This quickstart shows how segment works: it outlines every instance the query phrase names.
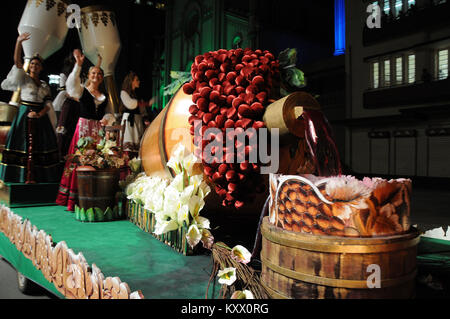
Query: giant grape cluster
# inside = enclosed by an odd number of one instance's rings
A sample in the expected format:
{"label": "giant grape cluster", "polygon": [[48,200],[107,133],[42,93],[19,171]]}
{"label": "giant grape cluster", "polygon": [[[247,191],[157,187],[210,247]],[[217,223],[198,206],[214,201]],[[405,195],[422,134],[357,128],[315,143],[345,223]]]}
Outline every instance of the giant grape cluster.
{"label": "giant grape cluster", "polygon": [[[196,150],[195,155],[202,159],[204,173],[209,181],[214,184],[216,193],[221,197],[223,206],[234,206],[238,209],[254,197],[255,191],[263,191],[263,186],[260,173],[260,162],[253,163],[249,161],[248,154],[258,148],[257,143],[245,143],[244,152],[237,152],[240,146],[235,134],[253,127],[257,131],[265,126],[262,118],[270,96],[275,81],[279,76],[279,64],[272,53],[266,50],[237,49],[229,50],[222,49],[196,56],[191,68],[192,80],[183,85],[183,91],[187,94],[192,95],[192,104],[189,109],[191,115],[189,118],[190,130]],[[223,145],[223,154],[216,154],[213,161],[205,161],[202,151],[212,140]],[[205,131],[209,128],[218,128],[222,134],[216,134],[212,136],[205,136]],[[249,135],[248,142],[254,141]],[[234,145],[231,149],[226,145]],[[234,129],[233,134],[227,133]]]}

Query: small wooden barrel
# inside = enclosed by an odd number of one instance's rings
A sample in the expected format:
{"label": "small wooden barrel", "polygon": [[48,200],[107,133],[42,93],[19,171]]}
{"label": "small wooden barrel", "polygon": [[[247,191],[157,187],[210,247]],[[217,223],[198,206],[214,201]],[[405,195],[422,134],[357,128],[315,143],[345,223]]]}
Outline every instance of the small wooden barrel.
{"label": "small wooden barrel", "polygon": [[4,102],[0,102],[0,154],[5,148],[6,143],[7,139],[7,136],[11,127],[11,124],[15,117],[18,111],[18,107]]}
{"label": "small wooden barrel", "polygon": [[[327,236],[320,236],[293,232],[284,230],[269,223],[269,218],[265,217],[261,228],[262,236],[262,247],[261,256],[262,266],[261,281],[274,299],[391,299],[398,298],[405,299],[414,297],[415,286],[417,245],[420,237],[417,231],[413,230],[406,234],[386,237],[354,238]],[[379,275],[380,288],[368,288],[377,281],[373,280]],[[370,265],[379,265],[379,272],[374,268]]]}
{"label": "small wooden barrel", "polygon": [[79,205],[81,208],[88,209],[94,207],[98,207],[104,211],[109,206],[112,210],[116,204],[115,195],[118,190],[119,178],[119,170],[117,169],[91,170],[77,169],[78,192],[79,200]]}

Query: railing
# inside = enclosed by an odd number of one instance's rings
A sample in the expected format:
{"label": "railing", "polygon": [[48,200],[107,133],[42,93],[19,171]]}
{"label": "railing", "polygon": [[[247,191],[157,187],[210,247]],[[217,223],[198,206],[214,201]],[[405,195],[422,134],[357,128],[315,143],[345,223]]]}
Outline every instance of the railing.
{"label": "railing", "polygon": [[366,90],[363,95],[364,104],[364,108],[373,108],[394,107],[410,105],[429,104],[439,102],[450,101],[450,77],[442,80],[418,81],[413,84],[404,84],[393,86]]}

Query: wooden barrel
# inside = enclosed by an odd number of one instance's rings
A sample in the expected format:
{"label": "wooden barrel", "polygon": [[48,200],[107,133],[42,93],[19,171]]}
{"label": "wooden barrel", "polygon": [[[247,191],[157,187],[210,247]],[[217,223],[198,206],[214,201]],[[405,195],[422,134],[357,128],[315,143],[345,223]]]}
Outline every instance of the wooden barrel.
{"label": "wooden barrel", "polygon": [[0,102],[0,154],[5,148],[7,137],[7,136],[11,127],[11,124],[15,117],[18,111],[18,107],[4,102]]}
{"label": "wooden barrel", "polygon": [[77,173],[79,204],[80,208],[88,209],[93,207],[97,207],[104,210],[109,206],[112,210],[116,204],[115,195],[118,190],[119,178],[119,169],[86,170],[82,168],[78,168]]}
{"label": "wooden barrel", "polygon": [[[361,238],[354,238],[327,236],[320,236],[293,232],[284,230],[269,223],[269,218],[265,217],[261,228],[262,236],[262,247],[261,256],[262,266],[261,281],[273,298],[280,299],[391,299],[398,298],[405,299],[414,297],[415,286],[417,245],[420,237],[417,230],[412,230],[407,234],[383,237]],[[368,288],[377,283],[377,275],[379,280],[380,287]]]}
{"label": "wooden barrel", "polygon": [[141,140],[140,151],[140,157],[142,161],[142,165],[147,175],[152,176],[157,175],[163,177],[170,177],[171,174],[167,166],[167,162],[175,147],[181,142],[189,152],[194,152],[194,147],[192,137],[190,133],[190,126],[188,119],[190,115],[189,111],[189,107],[193,104],[191,95],[185,94],[181,88],[172,98],[167,105],[152,122],[145,132]]}

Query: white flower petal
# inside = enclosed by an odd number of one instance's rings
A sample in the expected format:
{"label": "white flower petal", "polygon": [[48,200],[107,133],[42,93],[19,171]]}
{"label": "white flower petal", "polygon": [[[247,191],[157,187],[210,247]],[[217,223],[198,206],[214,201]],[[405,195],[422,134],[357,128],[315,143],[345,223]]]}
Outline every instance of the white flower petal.
{"label": "white flower petal", "polygon": [[198,227],[204,229],[210,229],[210,221],[206,218],[199,216],[198,215],[195,219],[196,222]]}
{"label": "white flower petal", "polygon": [[231,285],[236,281],[236,269],[232,267],[230,267],[219,271],[217,277],[218,275],[219,279],[218,281],[220,284]]}
{"label": "white flower petal", "polygon": [[244,264],[247,264],[251,259],[251,254],[245,247],[240,245],[236,245],[232,250],[231,253],[231,257],[235,260]]}
{"label": "white flower petal", "polygon": [[192,248],[196,246],[200,241],[202,238],[202,234],[196,225],[191,225],[188,230],[186,237],[189,244]]}
{"label": "white flower petal", "polygon": [[156,235],[160,235],[168,232],[174,230],[178,229],[178,225],[176,221],[175,220],[171,220],[169,221],[165,221],[157,222],[156,226],[155,224],[155,229],[154,234]]}

